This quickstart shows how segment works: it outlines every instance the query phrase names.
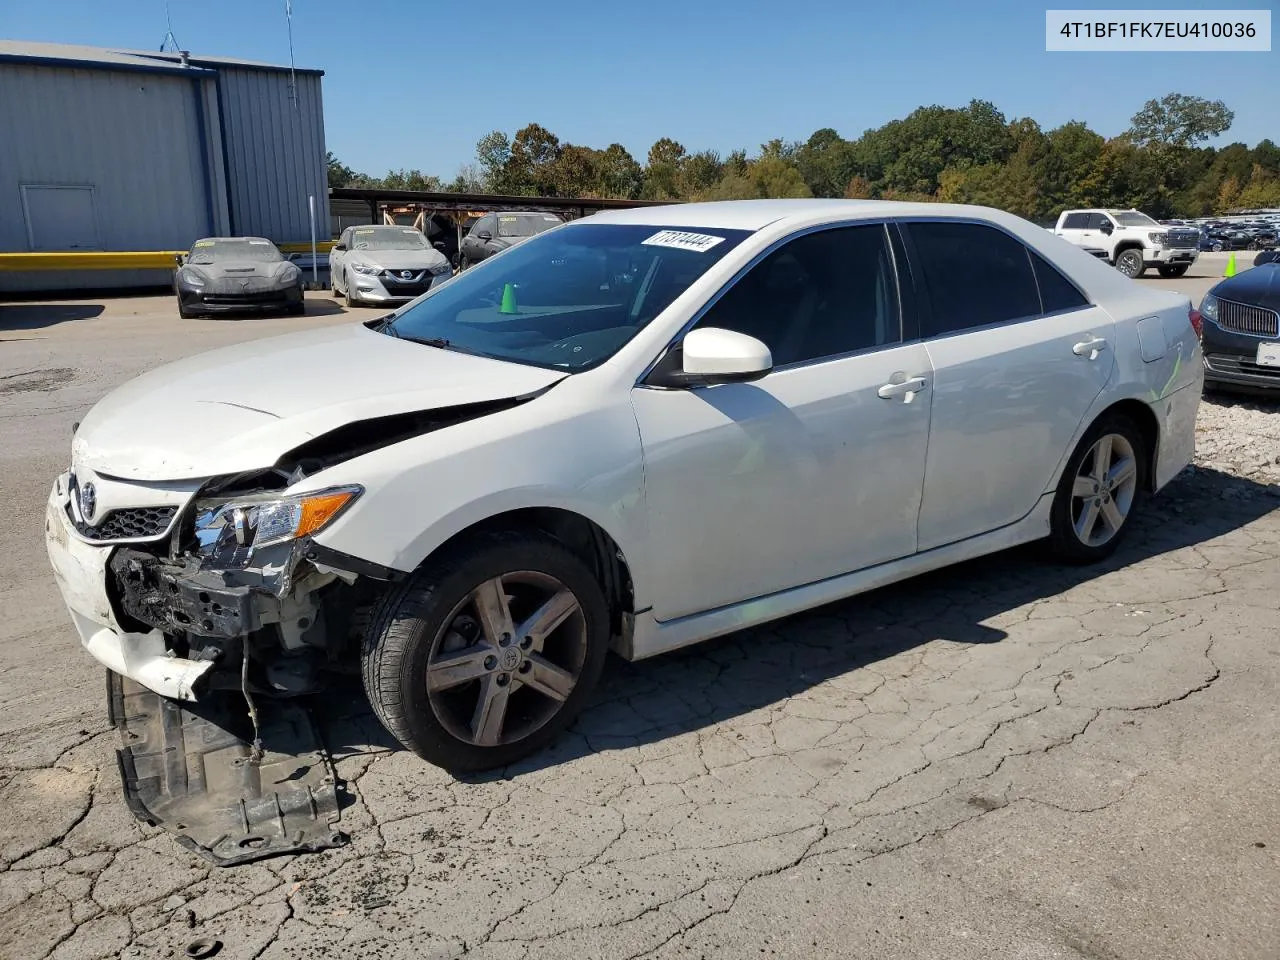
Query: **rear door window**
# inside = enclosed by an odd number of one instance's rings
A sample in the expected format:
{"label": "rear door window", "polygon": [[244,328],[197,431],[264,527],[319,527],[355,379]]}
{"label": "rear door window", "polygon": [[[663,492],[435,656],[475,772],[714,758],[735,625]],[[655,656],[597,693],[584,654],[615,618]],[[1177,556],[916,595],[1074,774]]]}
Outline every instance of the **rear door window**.
{"label": "rear door window", "polygon": [[1066,216],[1063,224],[1062,229],[1087,229],[1088,221],[1088,214],[1082,213],[1071,213]]}
{"label": "rear door window", "polygon": [[921,221],[902,224],[914,248],[914,262],[931,306],[922,317],[922,335],[927,338],[1041,315],[1041,302],[1028,251],[1020,241],[992,226],[958,221]]}

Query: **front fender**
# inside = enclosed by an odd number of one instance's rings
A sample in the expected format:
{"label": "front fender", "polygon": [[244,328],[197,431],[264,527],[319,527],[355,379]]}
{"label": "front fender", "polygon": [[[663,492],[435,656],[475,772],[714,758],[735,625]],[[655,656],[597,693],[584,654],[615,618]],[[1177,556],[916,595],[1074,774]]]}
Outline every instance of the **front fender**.
{"label": "front fender", "polygon": [[572,512],[596,523],[620,546],[630,570],[638,606],[647,595],[648,570],[647,525],[644,512],[642,450],[638,428],[629,406],[624,404],[580,405],[572,384],[565,384],[536,400],[505,411],[417,437],[372,452],[317,473],[298,486],[299,491],[349,483],[362,485],[366,492],[330,526],[314,538],[321,545],[397,571],[413,571],[448,539],[478,523],[509,511],[531,508],[554,508]]}

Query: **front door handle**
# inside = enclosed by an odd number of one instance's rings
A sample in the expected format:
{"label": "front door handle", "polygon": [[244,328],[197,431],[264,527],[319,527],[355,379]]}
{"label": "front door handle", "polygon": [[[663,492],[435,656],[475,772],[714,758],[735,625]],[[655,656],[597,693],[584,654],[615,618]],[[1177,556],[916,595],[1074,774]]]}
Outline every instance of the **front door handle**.
{"label": "front door handle", "polygon": [[1095,337],[1088,340],[1077,343],[1073,346],[1073,353],[1077,356],[1083,356],[1090,360],[1096,360],[1102,350],[1106,349],[1109,342],[1105,339]]}
{"label": "front door handle", "polygon": [[878,388],[878,396],[883,399],[891,399],[902,396],[904,403],[910,403],[916,395],[928,387],[926,378],[916,377],[899,382],[893,382],[885,384]]}

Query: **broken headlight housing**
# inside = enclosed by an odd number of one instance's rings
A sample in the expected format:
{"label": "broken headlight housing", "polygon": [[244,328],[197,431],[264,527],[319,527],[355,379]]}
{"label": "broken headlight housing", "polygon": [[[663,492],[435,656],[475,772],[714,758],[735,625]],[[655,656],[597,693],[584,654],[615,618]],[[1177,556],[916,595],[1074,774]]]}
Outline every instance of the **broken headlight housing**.
{"label": "broken headlight housing", "polygon": [[194,530],[200,556],[234,558],[242,564],[247,562],[253,551],[274,545],[290,542],[319,532],[355,501],[363,491],[360,486],[337,487],[293,496],[282,495],[278,492],[248,495],[231,498],[209,498],[196,501]]}

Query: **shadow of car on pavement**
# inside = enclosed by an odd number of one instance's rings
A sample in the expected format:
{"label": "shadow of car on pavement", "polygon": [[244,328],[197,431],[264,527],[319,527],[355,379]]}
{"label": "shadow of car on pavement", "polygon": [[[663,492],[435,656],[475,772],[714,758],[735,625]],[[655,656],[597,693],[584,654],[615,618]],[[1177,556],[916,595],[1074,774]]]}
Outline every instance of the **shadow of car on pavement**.
{"label": "shadow of car on pavement", "polygon": [[[1089,566],[1066,566],[1042,558],[1038,545],[1017,548],[949,567],[807,612],[633,664],[613,657],[590,704],[565,734],[548,748],[506,769],[460,778],[472,783],[498,780],[553,766],[590,753],[636,747],[705,728],[790,698],[818,685],[936,640],[973,644],[1001,643],[1008,634],[986,622],[1024,605],[1051,598],[1084,583],[1168,553],[1207,542],[1245,526],[1280,506],[1280,489],[1214,470],[1190,467],[1157,497],[1147,501],[1126,541],[1107,562]],[[314,708],[328,746],[337,758],[365,752],[402,749],[372,715],[357,680],[340,695],[325,695],[324,702],[350,704],[342,710]]]}

